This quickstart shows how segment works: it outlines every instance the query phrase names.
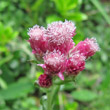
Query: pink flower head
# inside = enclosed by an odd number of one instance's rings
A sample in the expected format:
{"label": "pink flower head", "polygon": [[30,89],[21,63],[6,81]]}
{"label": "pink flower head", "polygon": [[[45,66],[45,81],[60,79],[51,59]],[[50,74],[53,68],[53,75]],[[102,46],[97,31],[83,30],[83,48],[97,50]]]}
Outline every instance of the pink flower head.
{"label": "pink flower head", "polygon": [[69,21],[62,22],[61,21],[57,22],[54,22],[48,25],[46,30],[44,27],[35,26],[29,30],[28,34],[30,37],[28,41],[29,41],[33,52],[37,58],[37,59],[39,58],[44,60],[44,64],[36,64],[44,69],[44,74],[40,76],[38,80],[38,84],[42,87],[46,87],[47,88],[51,86],[52,84],[52,79],[54,76],[58,76],[61,80],[64,80],[64,74],[68,75],[67,76],[66,78],[68,78],[69,75],[74,75],[76,76],[80,71],[84,70],[85,66],[85,60],[89,57],[95,54],[95,52],[99,50],[99,47],[97,43],[95,38],[91,38],[91,39],[88,38],[83,41],[79,42],[76,46],[74,46],[75,44],[72,39],[73,36],[74,38],[76,28],[73,22]]}
{"label": "pink flower head", "polygon": [[88,38],[85,40],[78,43],[80,44],[76,44],[78,45],[73,49],[72,53],[75,54],[73,53],[78,52],[82,55],[86,56],[86,58],[87,58],[94,55],[97,50],[98,52],[99,48],[99,47],[97,43],[95,38],[88,39]]}
{"label": "pink flower head", "polygon": [[53,75],[57,75],[63,80],[64,80],[63,71],[64,73],[65,69],[66,60],[64,56],[65,55],[62,55],[59,51],[58,53],[54,52],[52,52],[50,53],[46,55],[45,54],[44,60],[44,64],[42,65],[43,64],[39,64],[37,65],[42,66],[45,71],[46,74]]}
{"label": "pink flower head", "polygon": [[52,84],[52,80],[50,76],[46,74],[42,74],[42,76],[41,74],[38,80],[39,87],[40,86],[45,88],[49,88]]}
{"label": "pink flower head", "polygon": [[32,49],[32,51],[34,54],[38,54],[36,55],[42,57],[45,52],[46,52],[47,48],[47,41],[45,36],[44,38],[45,32],[45,28],[41,27],[40,27],[36,25],[37,26],[35,26],[32,28],[30,28],[28,34],[30,37],[28,41],[29,41]]}
{"label": "pink flower head", "polygon": [[85,57],[78,53],[77,53],[73,55],[71,55],[73,56],[69,58],[67,62],[66,73],[66,74],[71,75],[76,75],[85,68]]}
{"label": "pink flower head", "polygon": [[49,50],[52,51],[55,49],[58,50],[63,54],[67,54],[70,49],[74,46],[74,42],[73,42],[72,38],[75,34],[75,30],[76,28],[73,22],[67,21],[63,22],[59,21],[60,22],[54,22],[48,25],[47,32],[47,37],[49,46]]}

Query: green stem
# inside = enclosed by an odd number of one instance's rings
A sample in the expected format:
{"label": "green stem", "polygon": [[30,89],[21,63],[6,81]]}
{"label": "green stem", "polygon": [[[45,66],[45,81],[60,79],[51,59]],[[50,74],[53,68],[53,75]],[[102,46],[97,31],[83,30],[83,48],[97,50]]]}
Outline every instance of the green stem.
{"label": "green stem", "polygon": [[47,103],[46,110],[53,110],[54,106],[54,102],[56,98],[56,95],[58,95],[58,92],[60,88],[60,85],[64,84],[68,82],[74,81],[74,78],[76,77],[72,77],[63,81],[61,80],[57,80],[54,82],[52,87],[48,89],[50,90],[47,91]]}
{"label": "green stem", "polygon": [[48,92],[47,95],[47,110],[51,110],[52,107],[50,98],[51,98],[50,92]]}
{"label": "green stem", "polygon": [[56,97],[55,97],[57,94],[60,87],[59,85],[53,85],[53,86],[50,91],[47,92],[47,110],[53,110],[53,103],[54,105],[53,101],[54,102]]}
{"label": "green stem", "polygon": [[70,78],[72,79],[63,80],[65,81],[59,80],[55,82],[54,83],[54,84],[59,85],[60,85],[70,82],[75,81],[75,78]]}

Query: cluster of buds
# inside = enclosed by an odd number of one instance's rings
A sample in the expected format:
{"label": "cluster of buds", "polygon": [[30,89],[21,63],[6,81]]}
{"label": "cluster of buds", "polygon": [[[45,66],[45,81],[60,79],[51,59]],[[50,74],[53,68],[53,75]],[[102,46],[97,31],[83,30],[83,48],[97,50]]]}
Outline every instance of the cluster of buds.
{"label": "cluster of buds", "polygon": [[99,47],[97,43],[95,38],[91,38],[91,39],[88,38],[83,41],[79,42],[75,47],[75,44],[72,39],[75,35],[76,34],[75,32],[76,28],[73,22],[69,21],[64,21],[66,22],[57,21],[59,22],[54,22],[48,25],[46,30],[44,27],[34,26],[34,27],[29,29],[28,35],[30,36],[29,40],[28,40],[32,49],[32,51],[35,55],[37,59],[40,59],[44,61],[44,64],[38,64],[38,66],[41,66],[44,70],[44,74],[43,74],[39,77],[38,82],[39,86],[47,88],[51,86],[52,84],[52,78],[56,76],[57,76],[62,80],[66,80],[64,79],[71,75],[74,76],[75,76],[85,68],[85,60],[89,57],[94,55],[96,51],[99,51]]}

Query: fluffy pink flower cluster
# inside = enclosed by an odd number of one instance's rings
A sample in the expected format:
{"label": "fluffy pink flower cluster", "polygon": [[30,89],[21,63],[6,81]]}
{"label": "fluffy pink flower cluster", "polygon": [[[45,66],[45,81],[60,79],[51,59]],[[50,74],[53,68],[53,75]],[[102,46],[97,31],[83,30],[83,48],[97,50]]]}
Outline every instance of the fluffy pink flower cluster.
{"label": "fluffy pink flower cluster", "polygon": [[46,30],[44,27],[34,26],[34,27],[29,29],[28,35],[30,36],[29,40],[28,40],[31,46],[32,50],[33,53],[39,58],[44,60],[44,64],[37,64],[40,66],[44,69],[44,74],[39,77],[39,81],[38,82],[41,87],[50,87],[52,84],[52,79],[54,76],[58,76],[61,80],[64,80],[64,76],[66,76],[65,78],[68,76],[72,75],[76,76],[80,71],[84,70],[85,66],[85,60],[89,57],[94,55],[97,50],[98,52],[99,48],[95,38],[91,38],[91,39],[88,38],[83,41],[79,42],[80,43],[75,46],[75,44],[72,39],[76,33],[75,32],[76,28],[73,22],[69,21],[62,22],[60,21],[58,22],[54,22],[48,25]]}

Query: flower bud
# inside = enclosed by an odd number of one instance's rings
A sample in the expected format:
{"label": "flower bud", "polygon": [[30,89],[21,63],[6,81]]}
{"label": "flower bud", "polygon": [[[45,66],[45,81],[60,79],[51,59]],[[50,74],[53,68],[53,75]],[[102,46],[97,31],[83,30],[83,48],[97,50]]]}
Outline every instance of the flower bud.
{"label": "flower bud", "polygon": [[52,84],[52,80],[50,76],[46,74],[42,74],[42,76],[41,74],[38,80],[39,87],[40,86],[45,88],[49,88]]}

